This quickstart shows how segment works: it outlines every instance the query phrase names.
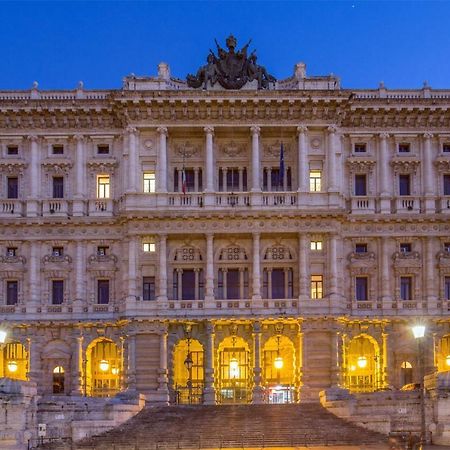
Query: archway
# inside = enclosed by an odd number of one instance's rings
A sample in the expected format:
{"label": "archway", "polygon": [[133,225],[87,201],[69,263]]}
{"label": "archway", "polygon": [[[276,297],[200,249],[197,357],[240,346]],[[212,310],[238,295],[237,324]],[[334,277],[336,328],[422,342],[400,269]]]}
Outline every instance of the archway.
{"label": "archway", "polygon": [[53,384],[53,394],[64,394],[65,392],[65,371],[63,367],[61,366],[56,366],[53,370],[53,380],[52,378]]}
{"label": "archway", "polygon": [[220,343],[218,351],[218,398],[220,403],[248,403],[251,401],[252,373],[252,366],[249,347],[242,337],[232,336],[226,338]]}
{"label": "archway", "polygon": [[437,356],[437,360],[438,372],[450,371],[450,335],[445,335],[447,336],[442,337],[440,341],[439,351]]}
{"label": "archway", "polygon": [[295,353],[294,346],[290,339],[285,336],[273,336],[266,341],[263,350],[263,362],[262,366],[263,370],[263,379],[265,384],[268,402],[271,403],[290,403],[295,401]]}
{"label": "archway", "polygon": [[197,404],[202,403],[204,382],[204,354],[203,347],[199,341],[194,339],[182,339],[176,345],[174,349],[173,364],[173,382],[176,395],[176,402],[183,404]]}
{"label": "archway", "polygon": [[107,397],[114,396],[120,389],[120,380],[122,364],[120,353],[116,343],[106,339],[101,339],[91,343],[87,349],[86,354],[86,391],[88,395],[98,397]]}
{"label": "archway", "polygon": [[413,381],[413,370],[412,365],[411,363],[407,361],[403,361],[401,364],[400,373],[400,378],[401,386],[412,383]]}
{"label": "archway", "polygon": [[345,379],[346,387],[352,392],[372,392],[376,390],[380,387],[380,376],[381,372],[380,367],[380,353],[378,344],[375,339],[367,335],[361,335],[352,339],[348,345],[346,355],[346,373]]}
{"label": "archway", "polygon": [[25,348],[21,343],[16,342],[12,343],[5,344],[2,354],[1,375],[2,376],[18,380],[27,380],[28,364],[28,353]]}

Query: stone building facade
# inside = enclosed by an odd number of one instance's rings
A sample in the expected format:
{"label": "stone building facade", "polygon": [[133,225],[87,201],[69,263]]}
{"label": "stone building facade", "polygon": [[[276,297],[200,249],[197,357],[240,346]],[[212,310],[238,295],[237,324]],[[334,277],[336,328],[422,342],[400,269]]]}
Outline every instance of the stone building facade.
{"label": "stone building facade", "polygon": [[168,65],[161,63],[156,77],[126,76],[121,90],[87,91],[81,83],[74,91],[40,91],[36,83],[30,91],[0,91],[0,321],[9,336],[1,354],[0,375],[37,381],[39,393],[108,396],[126,390],[144,392],[152,402],[202,402],[206,403],[318,401],[319,390],[337,385],[355,392],[369,392],[419,381],[419,355],[410,327],[418,318],[426,321],[425,371],[446,371],[450,366],[450,91],[424,87],[418,90],[354,90],[341,88],[338,77],[307,77],[304,64],[298,64],[292,77],[271,83],[268,89],[259,89],[256,80],[235,91],[217,86],[195,89],[171,76]]}

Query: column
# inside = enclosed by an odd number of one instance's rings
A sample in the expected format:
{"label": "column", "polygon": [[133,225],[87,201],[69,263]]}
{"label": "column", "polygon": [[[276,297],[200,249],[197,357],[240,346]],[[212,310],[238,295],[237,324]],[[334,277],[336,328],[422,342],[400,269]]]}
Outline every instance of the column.
{"label": "column", "polygon": [[432,161],[432,139],[433,135],[430,133],[425,133],[423,137],[423,189],[425,200],[425,212],[428,213],[435,212],[435,202],[434,198],[436,194],[435,192],[433,172]]}
{"label": "column", "polygon": [[73,312],[79,313],[82,312],[83,305],[87,300],[86,296],[85,279],[86,272],[85,265],[85,256],[84,245],[83,241],[77,241],[76,244],[75,274],[75,299],[73,303]]}
{"label": "column", "polygon": [[167,192],[167,139],[168,131],[166,127],[158,127],[157,131],[159,134],[159,151],[157,168],[158,180],[158,192],[165,193]]}
{"label": "column", "polygon": [[267,189],[269,192],[272,191],[272,185],[271,183],[272,179],[271,174],[272,168],[270,167],[268,167],[266,168],[267,172]]}
{"label": "column", "polygon": [[309,268],[309,239],[308,235],[304,233],[300,233],[299,236],[299,301],[308,301],[310,298]]}
{"label": "column", "polygon": [[37,384],[38,394],[42,394],[42,388],[43,384],[41,378],[42,373],[41,358],[41,346],[39,342],[34,338],[27,338],[27,347],[29,362],[27,377],[29,381],[35,382]]}
{"label": "column", "polygon": [[309,192],[309,168],[308,159],[307,136],[307,130],[308,130],[306,126],[300,126],[297,128],[298,136],[298,191],[304,193]]}
{"label": "column", "polygon": [[260,233],[253,233],[253,293],[252,300],[261,300],[261,285],[260,262]]}
{"label": "column", "polygon": [[253,329],[254,371],[254,385],[252,395],[252,404],[260,404],[264,402],[264,389],[261,384],[262,379],[261,374],[261,323],[256,320],[253,324]]}
{"label": "column", "polygon": [[162,301],[167,301],[167,235],[161,234],[159,237],[159,294],[157,300]]}
{"label": "column", "polygon": [[392,340],[392,333],[382,332],[383,356],[383,364],[382,383],[382,387],[386,387],[393,384],[394,376],[395,373],[394,368],[394,360]]}
{"label": "column", "polygon": [[213,249],[214,235],[209,232],[206,236],[206,271],[205,300],[210,301],[214,300],[214,256]]}
{"label": "column", "polygon": [[436,290],[436,281],[435,266],[435,256],[433,251],[434,247],[434,239],[432,236],[424,237],[425,255],[424,274],[425,282],[424,291],[427,304],[427,308],[428,312],[433,312],[437,313],[437,304],[438,296]]}
{"label": "column", "polygon": [[340,352],[341,334],[339,331],[333,330],[331,333],[331,387],[338,387],[340,383],[340,373],[341,369],[340,364],[340,358],[339,356]]}
{"label": "column", "polygon": [[382,237],[380,240],[380,276],[381,286],[380,290],[381,294],[381,298],[383,305],[383,310],[390,309],[392,305],[391,304],[392,299],[391,286],[391,281],[390,277],[391,273],[390,267],[389,246],[389,237]]}
{"label": "column", "polygon": [[206,154],[205,158],[206,172],[206,187],[205,192],[212,193],[215,191],[214,186],[214,163],[213,146],[213,142],[214,128],[210,126],[206,126],[204,130],[206,138]]}
{"label": "column", "polygon": [[29,275],[28,290],[29,302],[26,306],[27,308],[27,312],[37,312],[40,302],[41,288],[40,290],[39,275],[40,271],[39,256],[40,242],[34,241],[30,241],[29,266]]}
{"label": "column", "polygon": [[138,159],[139,157],[137,146],[137,129],[129,125],[126,130],[128,135],[128,192],[133,193],[137,192]]}
{"label": "column", "polygon": [[204,404],[214,405],[216,402],[214,383],[215,376],[214,375],[214,341],[215,335],[213,322],[207,321],[206,324],[206,335],[205,358],[205,376],[204,399]]}
{"label": "column", "polygon": [[380,190],[380,213],[391,213],[390,197],[391,198],[390,178],[389,155],[388,142],[389,134],[385,133],[381,133],[379,136],[379,159],[378,174]]}
{"label": "column", "polygon": [[328,247],[329,246],[328,268],[329,278],[329,291],[327,295],[331,298],[336,297],[338,293],[338,278],[337,255],[337,239],[336,235],[332,234],[329,237]]}
{"label": "column", "polygon": [[128,356],[127,375],[127,390],[131,391],[135,391],[137,386],[136,385],[136,336],[134,332],[131,332],[127,337]]}
{"label": "column", "polygon": [[85,155],[85,139],[83,135],[78,134],[74,137],[76,144],[75,164],[76,172],[76,182],[74,188],[73,215],[76,216],[80,216],[84,215],[85,211],[84,200],[86,196],[86,184]]}
{"label": "column", "polygon": [[227,184],[227,167],[222,167],[222,190],[223,192],[227,192],[228,191]]}
{"label": "column", "polygon": [[128,247],[128,300],[136,300],[137,290],[137,252],[136,237],[133,236],[129,238]]}
{"label": "column", "polygon": [[29,195],[29,199],[27,202],[27,217],[34,217],[38,215],[39,185],[40,166],[39,165],[39,141],[37,136],[29,136],[30,143],[31,149],[29,172],[30,190]]}
{"label": "column", "polygon": [[238,168],[239,178],[239,192],[243,192],[243,168],[241,167]]}
{"label": "column", "polygon": [[260,174],[260,152],[259,143],[260,131],[260,127],[256,126],[252,126],[250,129],[252,136],[252,186],[251,190],[255,192],[261,191]]}
{"label": "column", "polygon": [[268,293],[267,298],[272,299],[272,269],[270,268],[266,268],[268,269],[265,269],[267,273],[267,278],[268,284],[267,282],[268,289]]}
{"label": "column", "polygon": [[164,403],[169,404],[168,374],[167,353],[167,348],[168,334],[167,325],[163,323],[163,328],[160,334],[160,365],[158,382],[159,384],[157,391],[158,391],[158,397],[157,401]]}
{"label": "column", "polygon": [[338,137],[336,133],[338,128],[335,125],[328,127],[328,141],[327,164],[328,192],[338,192],[337,179],[337,160],[336,156],[337,148],[337,141]]}
{"label": "column", "polygon": [[199,169],[200,168],[196,167],[194,169],[194,190],[195,192],[199,192]]}
{"label": "column", "polygon": [[72,384],[71,395],[80,396],[83,394],[83,336],[79,336],[79,330],[75,330],[73,337],[72,370]]}

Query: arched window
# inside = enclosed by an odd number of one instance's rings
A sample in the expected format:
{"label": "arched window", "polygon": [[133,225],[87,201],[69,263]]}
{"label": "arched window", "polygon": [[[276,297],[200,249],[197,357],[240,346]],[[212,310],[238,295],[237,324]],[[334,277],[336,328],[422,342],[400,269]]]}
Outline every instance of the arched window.
{"label": "arched window", "polygon": [[407,361],[403,361],[401,364],[401,386],[412,383],[413,381],[413,369],[411,363]]}
{"label": "arched window", "polygon": [[62,366],[58,366],[53,369],[53,394],[64,394],[65,392],[65,372],[63,367]]}

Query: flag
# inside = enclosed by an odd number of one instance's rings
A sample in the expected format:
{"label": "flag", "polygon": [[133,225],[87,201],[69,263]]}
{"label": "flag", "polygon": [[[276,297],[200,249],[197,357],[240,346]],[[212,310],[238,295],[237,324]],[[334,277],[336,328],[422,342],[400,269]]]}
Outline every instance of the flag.
{"label": "flag", "polygon": [[186,194],[186,174],[184,165],[183,165],[181,177],[182,185],[182,190],[183,194]]}
{"label": "flag", "polygon": [[284,152],[283,143],[281,143],[280,151],[279,170],[278,179],[278,183],[279,187],[284,187],[284,169],[285,171],[284,162]]}

